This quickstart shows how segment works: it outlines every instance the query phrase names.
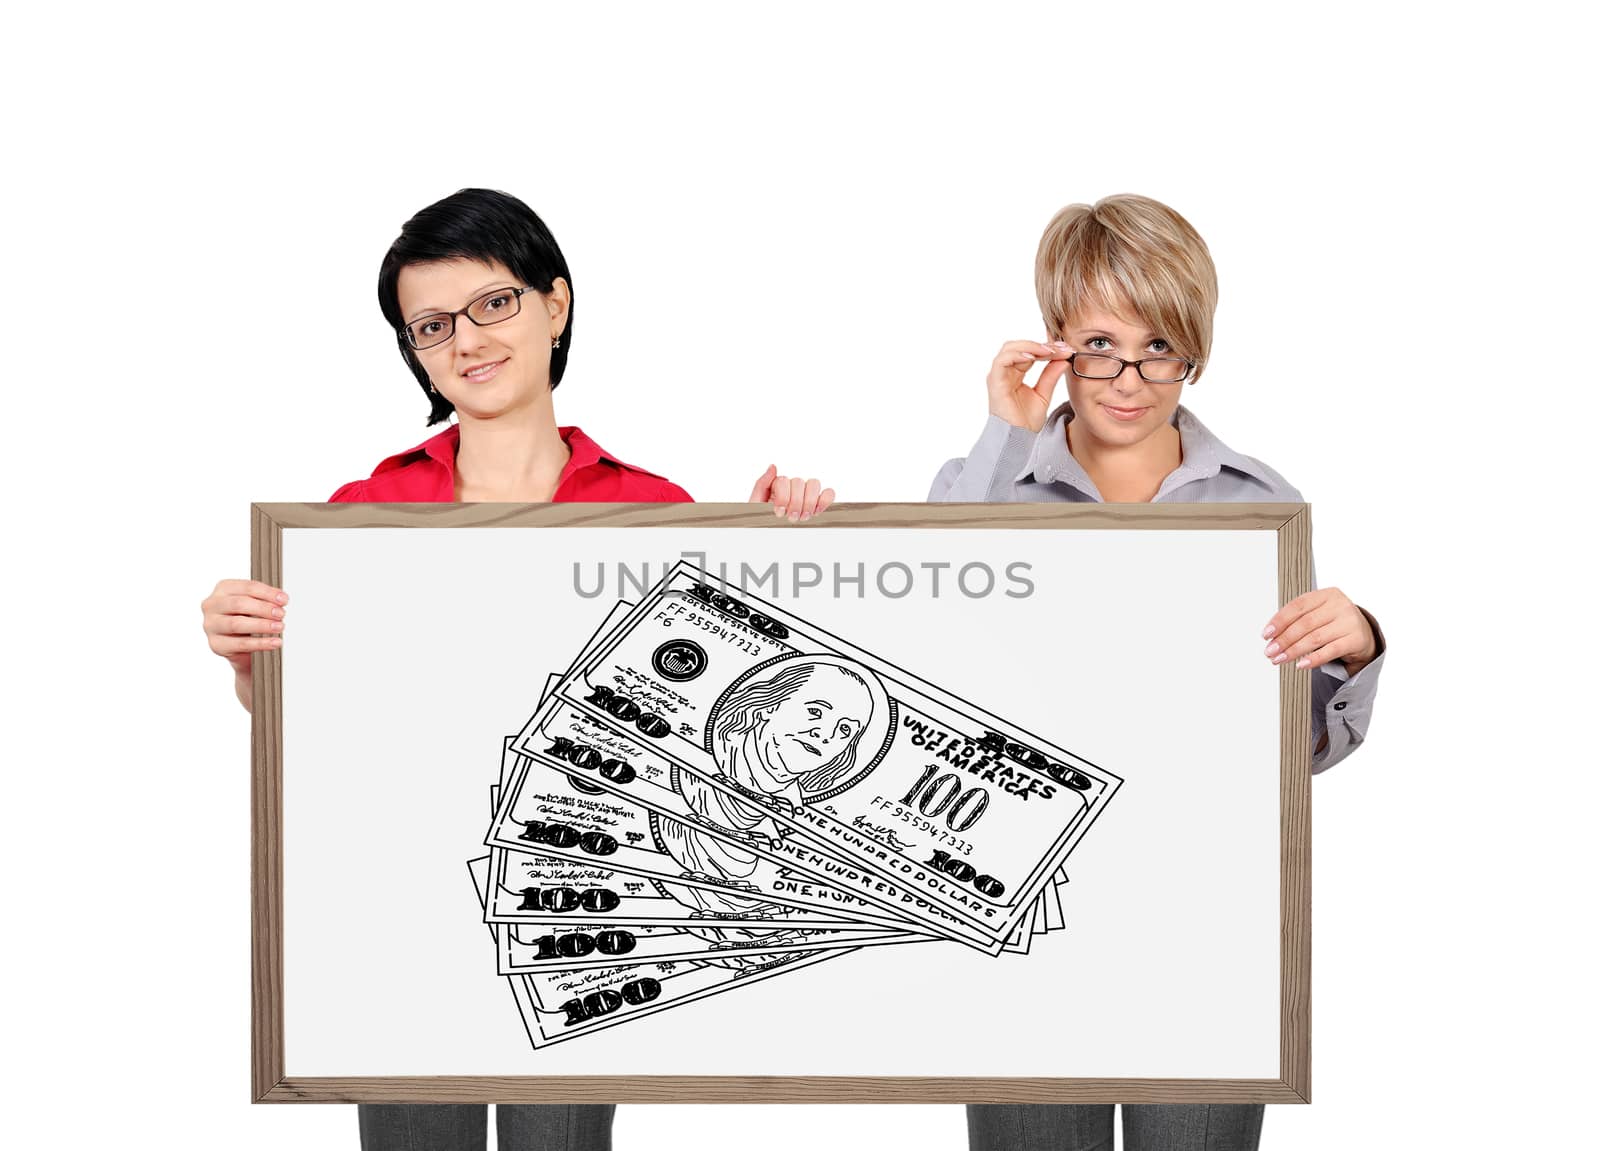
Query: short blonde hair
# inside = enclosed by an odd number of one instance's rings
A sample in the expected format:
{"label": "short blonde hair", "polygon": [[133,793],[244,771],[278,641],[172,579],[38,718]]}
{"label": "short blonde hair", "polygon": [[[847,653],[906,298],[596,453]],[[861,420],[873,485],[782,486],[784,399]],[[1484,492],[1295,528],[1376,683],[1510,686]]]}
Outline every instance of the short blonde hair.
{"label": "short blonde hair", "polygon": [[1090,306],[1146,324],[1171,345],[1176,353],[1197,364],[1193,379],[1197,379],[1209,354],[1218,291],[1215,269],[1206,244],[1195,229],[1176,211],[1148,197],[1123,193],[1101,199],[1093,205],[1073,204],[1060,210],[1045,229],[1035,260],[1036,293],[1050,338],[1063,339],[1070,320]]}

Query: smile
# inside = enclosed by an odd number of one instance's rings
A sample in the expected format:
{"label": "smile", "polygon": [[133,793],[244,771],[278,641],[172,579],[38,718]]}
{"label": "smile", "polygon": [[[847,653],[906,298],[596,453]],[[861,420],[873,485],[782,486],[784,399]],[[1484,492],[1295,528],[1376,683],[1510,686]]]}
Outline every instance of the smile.
{"label": "smile", "polygon": [[1148,407],[1126,408],[1120,408],[1101,402],[1101,407],[1114,418],[1121,421],[1134,421],[1152,409]]}
{"label": "smile", "polygon": [[488,364],[480,365],[461,373],[466,378],[475,382],[487,381],[495,376],[506,361],[502,360]]}

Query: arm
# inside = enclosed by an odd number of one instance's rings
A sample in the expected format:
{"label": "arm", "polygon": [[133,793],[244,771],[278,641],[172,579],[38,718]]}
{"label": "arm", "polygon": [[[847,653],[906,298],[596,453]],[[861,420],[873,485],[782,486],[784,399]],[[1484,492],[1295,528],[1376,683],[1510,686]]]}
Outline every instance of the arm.
{"label": "arm", "polygon": [[965,458],[949,460],[940,470],[929,489],[928,502],[989,502],[1005,498],[1000,493],[1008,487],[1026,463],[1037,434],[1029,429],[1012,425],[995,415],[990,415],[979,438]]}
{"label": "arm", "polygon": [[[1366,739],[1387,644],[1375,616],[1351,601],[1339,588],[1317,589],[1314,558],[1311,573],[1313,590],[1288,602],[1272,617],[1262,637],[1269,641],[1264,654],[1275,664],[1291,662],[1312,669],[1312,771],[1319,774],[1353,753]],[[1290,492],[1299,501],[1299,492]]]}
{"label": "arm", "polygon": [[1386,649],[1386,641],[1377,620],[1364,609],[1358,608],[1370,627],[1375,641],[1375,654],[1368,662],[1333,660],[1314,670],[1312,686],[1312,718],[1314,745],[1312,768],[1314,774],[1324,771],[1354,752],[1366,739]]}
{"label": "arm", "polygon": [[[1003,344],[992,363],[986,382],[990,415],[976,444],[964,459],[949,460],[934,479],[927,502],[1002,502],[1010,485],[1026,463],[1036,438],[1046,422],[1049,400],[1066,369],[1069,350],[1065,344],[1043,344],[1031,341],[1010,341]],[[1033,385],[1026,383],[1026,373],[1040,363],[1046,365]]]}

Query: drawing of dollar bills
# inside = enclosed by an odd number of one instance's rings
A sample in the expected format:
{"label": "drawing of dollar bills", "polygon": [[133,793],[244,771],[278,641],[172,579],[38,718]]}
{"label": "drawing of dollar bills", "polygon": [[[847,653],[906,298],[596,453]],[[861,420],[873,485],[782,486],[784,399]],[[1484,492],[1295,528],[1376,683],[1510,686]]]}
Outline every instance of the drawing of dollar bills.
{"label": "drawing of dollar bills", "polygon": [[[849,954],[847,949],[793,952],[772,956],[733,954],[712,959],[682,962],[668,961],[507,977],[531,1043],[536,1049],[646,1017],[701,999],[752,985],[773,977],[798,972],[817,963]],[[487,902],[487,870],[478,859],[471,870],[480,902]],[[497,940],[506,926],[491,923],[488,927]]]}
{"label": "drawing of dollar bills", "polygon": [[[739,800],[713,807],[690,804],[695,779],[641,736],[619,731],[592,714],[552,696],[518,738],[534,768],[510,786],[537,784],[537,795],[544,795],[551,775],[566,778],[563,786],[592,788],[628,810],[649,812],[653,852],[646,857],[651,873],[666,880],[689,875],[703,881],[687,888],[675,883],[666,889],[708,912],[727,914],[758,910],[757,900],[762,897],[801,899],[809,906],[837,907],[841,891],[855,894],[859,901],[847,904],[850,918],[920,928],[994,954],[1002,944],[962,918],[955,917],[904,886],[886,882],[883,877],[776,823],[765,809]],[[537,805],[503,803],[491,828],[490,842],[508,846],[523,836],[541,837],[545,825],[535,824]],[[607,859],[624,858],[628,868],[640,867],[640,855],[604,841],[589,846],[608,851]],[[721,878],[722,884],[703,891],[706,882]]]}
{"label": "drawing of dollar bills", "polygon": [[885,913],[850,893],[821,883],[790,885],[782,864],[762,859],[738,876],[687,869],[664,847],[660,821],[653,813],[628,799],[588,785],[581,779],[539,764],[523,756],[502,794],[501,807],[484,842],[511,851],[524,849],[578,863],[593,861],[613,870],[654,880],[664,887],[701,893],[696,905],[708,913],[730,912],[745,917],[775,918],[791,907],[810,914],[789,916],[792,925],[839,927],[841,920],[874,922]]}
{"label": "drawing of dollar bills", "polygon": [[[618,623],[594,641],[550,694],[631,737],[642,737],[677,766],[683,800],[712,823],[732,828],[768,820],[797,833],[785,843],[805,842],[876,877],[894,901],[911,894],[998,944],[1031,922],[1037,898],[1122,784],[1118,776],[758,597],[722,588],[695,566],[681,562]],[[545,750],[532,726],[519,733],[516,748],[526,754]]]}

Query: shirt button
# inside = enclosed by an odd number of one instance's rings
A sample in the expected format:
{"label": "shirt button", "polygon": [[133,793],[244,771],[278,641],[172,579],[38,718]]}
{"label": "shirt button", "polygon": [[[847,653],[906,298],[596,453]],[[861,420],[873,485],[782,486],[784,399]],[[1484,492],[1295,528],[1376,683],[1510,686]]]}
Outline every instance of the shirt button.
{"label": "shirt button", "polygon": [[1333,704],[1333,709],[1337,711],[1341,711],[1345,709],[1347,705],[1347,701],[1340,701]]}

